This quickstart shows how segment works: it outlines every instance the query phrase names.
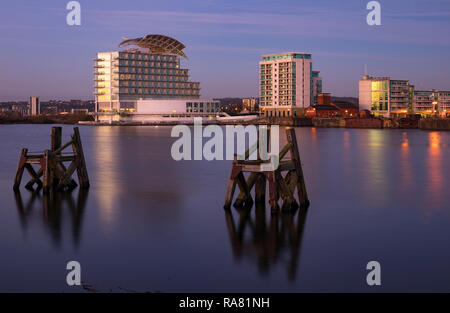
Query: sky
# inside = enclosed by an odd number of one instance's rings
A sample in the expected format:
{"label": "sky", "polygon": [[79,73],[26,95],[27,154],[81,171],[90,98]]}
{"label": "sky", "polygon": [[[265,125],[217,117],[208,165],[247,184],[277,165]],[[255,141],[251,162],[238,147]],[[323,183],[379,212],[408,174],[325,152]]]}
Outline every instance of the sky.
{"label": "sky", "polygon": [[0,101],[26,101],[30,95],[41,96],[41,100],[60,99],[93,99],[93,61],[97,52],[119,50],[118,45],[123,36],[133,38],[151,34],[162,34],[170,36],[184,43],[188,60],[182,62],[182,67],[189,68],[192,81],[201,81],[201,97],[209,98],[258,96],[258,64],[263,54],[295,51],[312,53],[313,69],[319,70],[323,81],[323,92],[329,92],[336,96],[358,97],[358,83],[366,65],[368,74],[375,76],[389,76],[395,79],[407,79],[419,89],[450,90],[450,0],[381,0],[381,26],[369,26],[366,21],[368,0],[174,0],[168,1],[156,0],[81,0],[81,26],[69,26],[66,22],[68,0],[4,0],[0,5]]}

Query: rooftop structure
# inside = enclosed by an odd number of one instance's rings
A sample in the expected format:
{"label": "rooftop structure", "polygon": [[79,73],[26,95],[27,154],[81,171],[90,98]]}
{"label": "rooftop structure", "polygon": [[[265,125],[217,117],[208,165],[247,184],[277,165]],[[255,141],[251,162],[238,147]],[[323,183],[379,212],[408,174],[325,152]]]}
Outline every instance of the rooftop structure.
{"label": "rooftop structure", "polygon": [[132,39],[130,38],[124,37],[124,39],[119,45],[119,47],[127,47],[131,45],[135,45],[141,48],[148,49],[148,53],[161,54],[172,54],[181,56],[188,59],[182,50],[185,48],[185,45],[175,39],[167,36],[155,34],[148,34],[147,36]]}

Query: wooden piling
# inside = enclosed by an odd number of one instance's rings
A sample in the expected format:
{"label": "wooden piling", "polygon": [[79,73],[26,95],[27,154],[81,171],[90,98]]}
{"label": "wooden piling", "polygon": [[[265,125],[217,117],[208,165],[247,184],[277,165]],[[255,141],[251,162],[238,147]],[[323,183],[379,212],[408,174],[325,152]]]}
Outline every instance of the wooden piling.
{"label": "wooden piling", "polygon": [[[240,191],[235,201],[234,206],[238,208],[252,206],[253,202],[251,192],[254,186],[255,192],[255,202],[260,203],[265,201],[266,191],[266,183],[267,181],[269,192],[269,201],[272,212],[276,212],[280,209],[279,204],[280,197],[283,203],[282,210],[287,211],[296,210],[299,206],[294,196],[295,188],[297,192],[300,207],[305,208],[309,206],[309,202],[307,194],[296,136],[293,128],[286,129],[287,143],[278,154],[279,166],[271,171],[263,170],[263,165],[267,165],[270,161],[261,160],[258,152],[257,160],[249,160],[249,156],[257,149],[259,141],[250,148],[244,155],[244,160],[237,160],[236,154],[233,162],[227,188],[224,207],[228,209],[231,205],[233,198],[236,185],[239,187]],[[290,160],[283,160],[289,152]],[[247,180],[245,178],[244,173],[249,173]]]}
{"label": "wooden piling", "polygon": [[[25,187],[33,191],[33,185],[37,184],[38,188],[43,188],[43,193],[47,194],[54,190],[60,191],[67,190],[71,190],[77,187],[77,182],[71,177],[76,170],[80,186],[84,189],[89,188],[89,179],[79,131],[77,127],[74,128],[74,134],[69,142],[62,144],[62,127],[52,127],[50,150],[45,150],[42,154],[28,155],[28,150],[24,148],[21,154],[13,188],[18,191],[24,170],[26,168],[31,177]],[[65,153],[63,156],[63,150],[72,146],[72,153]],[[36,171],[31,164],[39,165],[40,169]],[[67,168],[63,162],[71,162]]]}
{"label": "wooden piling", "polygon": [[15,178],[13,188],[15,191],[19,190],[20,185],[22,178],[24,170],[24,166],[26,163],[26,158],[28,150],[27,148],[23,148],[21,154],[19,161],[19,162],[16,175]]}
{"label": "wooden piling", "polygon": [[74,127],[74,133],[72,137],[73,141],[73,144],[72,144],[75,157],[78,158],[77,174],[78,176],[79,183],[81,188],[89,188],[90,184],[85,159],[80,136],[78,127]]}

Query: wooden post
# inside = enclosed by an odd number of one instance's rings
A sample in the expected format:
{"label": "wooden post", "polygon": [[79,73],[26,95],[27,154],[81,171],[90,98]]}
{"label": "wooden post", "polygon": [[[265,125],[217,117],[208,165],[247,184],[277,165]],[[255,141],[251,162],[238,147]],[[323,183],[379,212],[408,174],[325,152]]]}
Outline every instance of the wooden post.
{"label": "wooden post", "polygon": [[52,127],[51,142],[51,151],[54,152],[61,147],[62,141],[62,128],[60,127]]}
{"label": "wooden post", "polygon": [[269,187],[269,201],[271,208],[272,213],[276,213],[278,211],[279,207],[278,202],[279,196],[275,179],[275,175],[273,171],[269,171],[271,172],[265,172]]}
{"label": "wooden post", "polygon": [[237,181],[236,182],[236,177],[238,173],[239,173],[241,169],[236,165],[237,161],[235,156],[235,161],[234,159],[233,163],[229,179],[226,192],[225,200],[224,209],[230,209],[235,190]]}
{"label": "wooden post", "polygon": [[257,178],[255,184],[255,203],[265,203],[266,185],[266,177],[262,174],[258,173],[257,176]]}
{"label": "wooden post", "polygon": [[80,136],[78,127],[75,127],[74,130],[73,140],[74,142],[72,145],[74,154],[76,158],[77,160],[78,158],[77,175],[78,175],[79,183],[81,188],[87,188],[90,186],[88,174],[85,159]]}
{"label": "wooden post", "polygon": [[309,200],[307,194],[303,173],[302,169],[300,156],[294,128],[290,128],[286,130],[288,142],[292,143],[292,148],[290,151],[291,159],[294,163],[295,167],[295,171],[298,177],[297,184],[297,188],[298,196],[301,208],[309,206]]}
{"label": "wooden post", "polygon": [[21,154],[14,182],[13,189],[16,191],[20,190],[19,189],[23,174],[26,161],[26,157],[28,150],[27,148],[23,148]]}
{"label": "wooden post", "polygon": [[48,194],[52,185],[52,172],[50,168],[50,151],[46,149],[44,153],[44,157],[41,161],[41,166],[43,170],[43,192],[44,194]]}

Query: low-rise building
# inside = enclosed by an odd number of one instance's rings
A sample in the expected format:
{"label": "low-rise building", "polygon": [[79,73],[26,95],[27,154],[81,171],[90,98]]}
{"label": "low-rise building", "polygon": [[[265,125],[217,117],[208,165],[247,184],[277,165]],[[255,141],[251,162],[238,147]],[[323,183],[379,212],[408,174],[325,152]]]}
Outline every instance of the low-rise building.
{"label": "low-rise building", "polygon": [[351,102],[339,100],[335,100],[330,103],[330,104],[338,109],[338,115],[342,117],[354,117],[358,116],[359,112],[359,108]]}
{"label": "low-rise building", "polygon": [[317,105],[306,108],[305,112],[305,116],[310,118],[315,117],[335,117],[339,116],[339,109],[336,107],[332,105],[328,104],[323,104],[321,105]]}

